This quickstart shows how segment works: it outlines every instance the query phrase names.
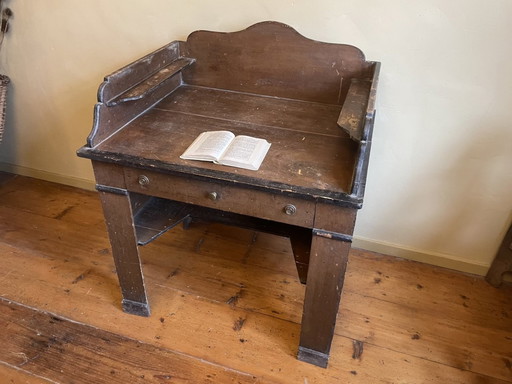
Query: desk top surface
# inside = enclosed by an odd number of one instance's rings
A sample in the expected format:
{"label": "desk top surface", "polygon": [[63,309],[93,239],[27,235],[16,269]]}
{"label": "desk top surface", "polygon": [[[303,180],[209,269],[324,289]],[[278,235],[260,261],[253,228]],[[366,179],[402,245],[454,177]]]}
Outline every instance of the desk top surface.
{"label": "desk top surface", "polygon": [[[125,165],[198,176],[250,185],[260,188],[300,193],[306,195],[338,198],[349,194],[356,162],[358,145],[335,123],[342,107],[335,105],[272,97],[194,86],[183,85],[157,105],[92,150],[95,154]],[[272,145],[258,172],[199,161],[183,160],[178,158],[201,132],[227,129],[237,135],[242,134],[267,139]]]}

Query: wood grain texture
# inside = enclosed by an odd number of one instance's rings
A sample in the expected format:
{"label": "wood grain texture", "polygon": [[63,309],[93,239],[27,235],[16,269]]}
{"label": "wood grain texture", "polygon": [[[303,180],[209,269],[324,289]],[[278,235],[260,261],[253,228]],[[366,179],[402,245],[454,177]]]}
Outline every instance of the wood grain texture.
{"label": "wood grain texture", "polygon": [[180,55],[180,42],[171,42],[163,47],[116,71],[106,76],[104,81],[100,86],[98,93],[98,101],[105,104],[122,94],[135,85],[139,84],[149,77],[161,70],[171,63],[179,59]]}
{"label": "wood grain texture", "polygon": [[10,365],[0,361],[0,377],[3,381],[2,382],[6,384],[48,384],[55,383],[50,380],[35,376],[27,372],[16,367]]}
{"label": "wood grain texture", "polygon": [[132,217],[131,202],[128,194],[124,195],[111,193],[101,192],[99,194],[105,216],[110,241],[112,248],[112,252],[123,296],[123,307],[127,312],[149,317],[150,311],[145,288],[141,262],[137,246],[137,241],[135,228]]}
{"label": "wood grain texture", "polygon": [[284,24],[273,22],[261,22],[241,31],[232,33],[223,33],[204,31],[197,31],[191,34],[184,45],[184,55],[198,59],[196,65],[183,72],[184,80],[189,84],[296,99],[334,104],[342,104],[347,91],[351,77],[368,77],[371,64],[365,61],[364,55],[358,48],[348,45],[323,43],[305,38],[292,28]]}
{"label": "wood grain texture", "polygon": [[4,331],[0,336],[0,341],[3,347],[0,351],[0,359],[5,363],[29,373],[54,381],[73,383],[160,383],[164,382],[183,383],[229,383],[240,384],[258,382],[254,376],[229,370],[217,365],[205,363],[198,359],[124,337],[89,326],[76,323],[55,315],[0,299],[0,326]]}
{"label": "wood grain texture", "polygon": [[[121,299],[97,194],[18,176],[0,188],[0,217],[9,219],[0,221],[0,253],[3,259],[0,274],[0,297],[31,307],[45,319],[48,313],[78,323],[76,330],[87,346],[89,333],[108,332],[123,340],[130,339],[152,348],[151,362],[163,351],[167,369],[175,353],[224,367],[227,372],[248,373],[260,382],[337,384],[341,383],[511,383],[512,286],[505,284],[498,290],[480,278],[418,263],[352,249],[349,259],[341,307],[338,315],[329,367],[325,370],[297,361],[295,357],[300,329],[300,312],[304,290],[297,277],[290,243],[286,238],[218,225],[194,224],[186,232],[179,226],[142,250],[142,258],[153,307],[152,318],[140,318],[124,314],[118,305]],[[45,383],[50,377],[38,379],[29,373],[11,369],[1,357],[0,372],[15,382]],[[63,359],[71,365],[80,355],[80,348],[67,344]],[[50,382],[69,383],[68,377],[46,366],[38,368],[53,375]],[[90,352],[86,357],[102,364],[114,364],[109,357]],[[111,374],[98,368],[94,370],[96,382],[110,382]],[[0,351],[0,355],[13,359],[19,350],[9,347]],[[354,339],[362,344],[362,353],[354,359]],[[119,368],[133,362],[133,357],[115,361]],[[2,327],[0,337],[11,338],[10,329]],[[24,323],[25,316],[17,316],[15,328]]]}
{"label": "wood grain texture", "polygon": [[[294,116],[274,108],[275,113],[279,113],[285,123],[296,130],[280,128],[270,125],[260,125],[253,122],[224,119],[194,113],[186,114],[164,109],[154,109],[127,126],[117,134],[97,147],[91,155],[103,159],[127,165],[207,176],[214,178],[281,190],[318,196],[324,196],[345,200],[350,190],[358,145],[343,134],[330,136],[312,132],[293,124]],[[228,130],[237,135],[245,135],[268,139],[272,145],[258,172],[191,160],[183,160],[179,157],[201,132],[206,130]],[[340,132],[335,116],[330,126]],[[208,99],[213,109],[217,109],[216,99]],[[252,99],[260,97],[251,95]],[[304,109],[309,108],[305,102]],[[199,97],[209,97],[203,94]]]}
{"label": "wood grain texture", "polygon": [[364,126],[371,87],[372,83],[368,80],[363,80],[355,79],[351,82],[346,100],[344,104],[338,119],[337,124],[349,133],[350,137],[358,141],[365,140],[364,135]]}
{"label": "wood grain texture", "polygon": [[[250,216],[305,227],[312,225],[315,212],[315,201],[308,201],[278,194],[271,194],[238,185],[192,179],[143,170],[131,169],[126,169],[124,174],[128,190],[138,193],[170,199],[196,205]],[[293,204],[298,209],[294,215],[287,215],[284,211],[284,207],[288,204]],[[145,176],[149,182],[141,186],[138,181],[140,176]],[[209,193],[216,192],[217,199],[213,200],[209,198]]]}
{"label": "wood grain texture", "polygon": [[329,239],[314,235],[312,243],[308,276],[308,281],[305,294],[300,343],[299,357],[314,355],[312,358],[321,366],[326,367],[337,317],[350,247],[350,242]]}
{"label": "wood grain texture", "polygon": [[105,77],[105,81],[100,86],[98,90],[98,102],[95,106],[93,127],[87,139],[87,146],[92,147],[98,144],[133,119],[151,107],[178,87],[182,83],[181,72],[152,86],[153,91],[146,94],[144,98],[134,100],[128,104],[115,105],[112,100],[129,90],[138,86],[149,77],[160,71],[171,62],[179,58],[180,42],[173,42]]}
{"label": "wood grain texture", "polygon": [[306,102],[301,100],[285,99],[242,92],[227,92],[223,90],[194,86],[183,85],[171,97],[164,100],[154,108],[189,114],[194,114],[220,119],[229,120],[263,126],[268,126],[297,131],[312,132],[332,136],[344,136],[344,132],[336,124],[336,120],[341,109],[340,105]]}
{"label": "wood grain texture", "polygon": [[[152,93],[169,81],[174,76],[179,74],[182,69],[194,63],[194,59],[184,58],[178,58],[162,68],[141,82],[107,103],[108,106],[113,106],[122,103],[130,102],[148,97]],[[177,77],[181,80],[181,77]]]}

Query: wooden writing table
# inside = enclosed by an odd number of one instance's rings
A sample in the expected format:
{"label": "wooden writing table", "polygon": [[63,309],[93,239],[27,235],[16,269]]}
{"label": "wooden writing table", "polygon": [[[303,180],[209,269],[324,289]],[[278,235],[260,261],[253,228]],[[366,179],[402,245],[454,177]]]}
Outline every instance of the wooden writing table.
{"label": "wooden writing table", "polygon": [[[176,41],[108,76],[100,87],[94,125],[86,145],[78,151],[79,156],[91,159],[103,207],[123,297],[123,311],[144,316],[150,315],[138,249],[178,223],[188,224],[193,219],[210,220],[290,237],[300,281],[307,285],[298,358],[323,367],[327,365],[357,210],[362,205],[374,117],[374,103],[379,67],[377,62],[368,62],[357,48],[346,45],[322,43],[304,38],[288,26],[273,22],[263,22],[239,32],[223,33],[200,31],[192,33],[185,42]],[[272,145],[259,171],[252,171],[204,162],[182,160],[178,158],[200,133],[212,130],[228,130],[234,133],[264,138]]]}

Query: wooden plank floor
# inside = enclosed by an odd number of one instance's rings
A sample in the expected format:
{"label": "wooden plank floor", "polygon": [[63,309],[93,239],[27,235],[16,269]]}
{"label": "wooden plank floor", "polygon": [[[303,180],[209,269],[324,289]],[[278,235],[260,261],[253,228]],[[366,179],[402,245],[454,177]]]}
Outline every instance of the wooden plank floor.
{"label": "wooden plank floor", "polygon": [[296,360],[304,289],[297,278],[289,241],[280,237],[212,224],[193,224],[187,232],[178,227],[141,250],[152,312],[150,319],[124,314],[120,308],[120,294],[98,197],[95,193],[28,178],[0,174],[0,383],[328,383],[512,383],[512,285],[494,289],[481,278],[409,261],[357,250],[351,252],[329,367],[322,369]]}

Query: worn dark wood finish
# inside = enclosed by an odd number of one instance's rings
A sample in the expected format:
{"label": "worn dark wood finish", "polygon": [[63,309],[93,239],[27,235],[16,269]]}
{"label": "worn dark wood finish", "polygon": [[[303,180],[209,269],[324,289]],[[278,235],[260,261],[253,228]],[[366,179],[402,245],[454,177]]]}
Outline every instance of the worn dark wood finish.
{"label": "worn dark wood finish", "polygon": [[302,321],[301,336],[298,356],[300,360],[307,361],[323,367],[327,366],[331,344],[337,317],[339,304],[343,287],[354,225],[357,211],[353,208],[340,207],[323,204],[317,204],[309,262],[308,276]]}
{"label": "worn dark wood finish", "polygon": [[314,225],[314,228],[318,230],[323,230],[334,233],[345,234],[350,239],[353,233],[357,211],[349,207],[338,206],[324,203],[318,203],[316,206],[316,213]]}
{"label": "worn dark wood finish", "polygon": [[218,33],[206,31],[196,31],[189,36],[184,50],[185,54],[197,59],[197,64],[183,72],[184,79],[188,84],[288,98],[334,104],[342,104],[350,83],[350,79],[355,77],[364,78],[371,74],[371,63],[367,62],[359,49],[349,45],[324,43],[305,38],[290,27],[277,23],[260,23],[236,33]]}
{"label": "worn dark wood finish", "polygon": [[486,276],[486,280],[493,286],[498,287],[502,284],[503,280],[503,275],[506,273],[512,273],[512,224],[508,230],[504,238],[496,255]]}
{"label": "worn dark wood finish", "polygon": [[326,367],[327,365],[342,291],[350,246],[350,242],[338,240],[333,240],[327,237],[314,236],[312,243],[303,315],[302,319],[301,334],[298,357],[301,360],[309,362],[319,366]]}
{"label": "worn dark wood finish", "polygon": [[174,60],[168,65],[159,70],[154,74],[149,77],[142,82],[113,99],[106,102],[108,107],[123,103],[142,99],[148,96],[164,85],[167,80],[171,79],[175,75],[179,74],[181,70],[194,63],[194,59],[180,57]]}
{"label": "worn dark wood finish", "polygon": [[150,312],[145,288],[140,259],[137,247],[137,241],[133,219],[130,198],[127,192],[125,194],[112,192],[104,192],[100,191],[100,198],[105,216],[114,259],[123,297],[122,305],[124,310],[128,312],[143,316],[149,316]]}
{"label": "worn dark wood finish", "polygon": [[344,128],[348,132],[350,136],[358,141],[365,140],[364,135],[364,120],[360,120],[360,116],[364,116],[366,108],[369,100],[368,96],[372,83],[370,80],[366,80],[352,79],[348,92],[350,96],[346,104],[340,114],[337,122],[339,126]]}
{"label": "worn dark wood finish", "polygon": [[[348,138],[348,135],[327,135],[305,131],[310,128],[317,114],[312,114],[303,125],[294,124],[295,118],[289,118],[285,110],[275,109],[274,113],[279,113],[289,129],[280,129],[274,125],[258,125],[254,123],[200,115],[203,110],[194,110],[188,114],[158,109],[153,109],[126,127],[107,141],[86,154],[90,158],[103,159],[125,165],[178,173],[190,173],[194,175],[206,177],[208,182],[219,178],[221,182],[229,182],[266,190],[273,188],[280,192],[288,192],[304,197],[336,200],[357,205],[362,201],[351,197],[350,193],[358,148],[358,144]],[[268,155],[257,172],[241,169],[236,169],[211,163],[180,159],[179,157],[196,137],[205,130],[230,130],[236,135],[241,134],[266,138],[273,144]],[[333,116],[331,128],[342,132],[336,125],[337,116]],[[222,105],[217,108],[229,108],[229,104]],[[217,99],[210,99],[209,102],[215,103]]]}
{"label": "worn dark wood finish", "polygon": [[118,103],[113,101],[121,95],[140,85],[167,66],[169,62],[173,62],[180,58],[179,42],[172,42],[166,46],[115,72],[105,78],[98,91],[98,103],[95,107],[93,128],[87,140],[88,145],[93,147],[103,141],[137,116],[153,106],[182,84],[181,72],[174,72],[173,76],[166,78],[165,81],[156,86],[150,87],[154,92],[145,93],[146,97],[133,99],[131,103]]}
{"label": "worn dark wood finish", "polygon": [[[149,310],[137,245],[144,245],[179,223],[190,224],[191,220],[214,221],[281,235],[290,238],[300,282],[307,284],[299,358],[317,365],[326,367],[343,283],[343,278],[357,209],[362,206],[375,111],[375,97],[379,68],[378,63],[366,61],[361,51],[349,45],[322,43],[305,38],[288,26],[273,22],[263,22],[240,32],[228,33],[198,31],[191,34],[185,42],[174,42],[107,77],[100,87],[94,125],[86,145],[77,154],[92,160],[111,239],[113,253],[123,295],[123,310],[148,316]],[[206,130],[229,130],[236,134],[266,138],[272,145],[267,157],[257,172],[210,163],[184,160],[178,158],[198,135]]]}
{"label": "worn dark wood finish", "polygon": [[341,105],[309,102],[295,99],[286,99],[242,92],[237,92],[187,85],[182,87],[174,93],[172,98],[165,99],[154,108],[168,111],[183,113],[189,115],[194,112],[202,116],[207,116],[214,119],[228,120],[258,126],[288,129],[294,131],[300,131],[339,137],[346,137],[345,133],[334,123],[341,111]]}
{"label": "worn dark wood finish", "polygon": [[[270,194],[262,190],[256,190],[220,181],[198,180],[155,172],[127,169],[124,174],[128,190],[143,194],[147,194],[194,204],[201,206],[272,220],[305,227],[312,227],[315,209],[315,202],[278,194]],[[287,215],[283,208],[288,204],[294,204],[298,211],[293,215]],[[141,185],[138,180],[142,177],[147,177],[147,184]],[[208,195],[216,192],[216,199],[212,200]]]}

